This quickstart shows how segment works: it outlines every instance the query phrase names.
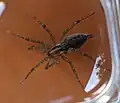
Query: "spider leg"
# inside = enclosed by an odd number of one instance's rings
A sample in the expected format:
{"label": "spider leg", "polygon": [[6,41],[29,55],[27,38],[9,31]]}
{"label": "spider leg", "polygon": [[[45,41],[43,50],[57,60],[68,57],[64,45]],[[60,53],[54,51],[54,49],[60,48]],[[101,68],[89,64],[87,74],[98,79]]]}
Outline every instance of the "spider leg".
{"label": "spider leg", "polygon": [[82,21],[83,21],[91,16],[95,14],[95,12],[93,12],[88,15],[84,17],[83,17],[79,20],[74,21],[70,27],[65,29],[63,32],[62,36],[61,37],[60,41],[64,39],[67,35],[69,31]]}
{"label": "spider leg", "polygon": [[53,66],[54,65],[61,63],[60,62],[60,58],[55,57],[54,59],[49,59],[48,63],[46,64],[45,69],[47,69]]}
{"label": "spider leg", "polygon": [[79,79],[77,72],[74,67],[71,61],[64,55],[61,56],[63,60],[69,63],[70,67],[71,67],[74,74],[76,78],[76,79],[79,83],[83,89],[84,91],[84,87]]}
{"label": "spider leg", "polygon": [[24,40],[35,43],[41,44],[42,42],[38,40],[34,40],[28,37],[23,36],[18,34],[12,33],[12,35],[16,36]]}
{"label": "spider leg", "polygon": [[20,83],[21,84],[26,80],[27,80],[30,75],[34,70],[35,72],[36,67],[37,68],[46,61],[47,61],[48,57],[45,57],[44,59],[40,61],[31,69],[30,70],[26,76],[25,77]]}
{"label": "spider leg", "polygon": [[31,45],[33,46],[28,47],[28,50],[36,50],[37,49],[36,45]]}
{"label": "spider leg", "polygon": [[39,45],[33,45],[29,47],[28,46],[28,50],[39,50],[43,53],[46,53],[51,47],[51,46],[46,44],[43,42]]}
{"label": "spider leg", "polygon": [[41,53],[46,53],[47,51],[47,49],[46,48],[42,46],[42,47],[39,45],[33,45],[29,47],[28,46],[28,50],[37,50],[35,51],[40,50]]}
{"label": "spider leg", "polygon": [[46,70],[56,64],[55,62],[49,63],[51,62],[48,62],[45,67]]}
{"label": "spider leg", "polygon": [[36,20],[36,22],[42,26],[49,35],[54,46],[56,43],[54,37],[52,33],[48,28],[46,25],[47,24],[45,24],[39,20],[36,19],[36,16],[32,18],[35,20]]}
{"label": "spider leg", "polygon": [[49,67],[50,62],[48,62],[45,67],[45,69],[48,69]]}
{"label": "spider leg", "polygon": [[80,52],[81,55],[86,57],[90,59],[94,62],[96,61],[92,58],[94,57],[89,56],[88,54],[84,52]]}

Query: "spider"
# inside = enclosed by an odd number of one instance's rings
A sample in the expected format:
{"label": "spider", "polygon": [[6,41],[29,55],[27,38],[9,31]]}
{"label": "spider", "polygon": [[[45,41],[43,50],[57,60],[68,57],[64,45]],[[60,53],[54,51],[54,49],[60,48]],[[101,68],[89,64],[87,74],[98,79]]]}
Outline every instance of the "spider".
{"label": "spider", "polygon": [[[41,41],[37,40],[34,40],[31,38],[23,36],[18,33],[19,34],[12,33],[13,35],[30,42],[37,44],[40,44],[38,45],[33,45],[28,48],[28,50],[35,50],[39,48],[41,52],[46,54],[46,57],[45,57],[41,60],[32,68],[30,70],[23,80],[20,83],[20,84],[24,82],[30,75],[33,71],[46,61],[47,63],[45,67],[45,69],[47,69],[59,63],[60,63],[60,59],[61,59],[67,62],[70,66],[71,67],[76,79],[80,84],[82,87],[83,89],[84,87],[79,79],[77,72],[74,67],[72,61],[70,60],[69,59],[66,54],[70,52],[78,52],[79,49],[86,41],[87,40],[94,37],[92,34],[76,33],[72,35],[69,35],[68,37],[68,32],[78,24],[82,21],[83,21],[91,16],[95,14],[95,12],[94,12],[90,13],[90,14],[86,16],[81,18],[80,20],[75,20],[77,21],[73,22],[71,26],[63,31],[63,33],[60,39],[60,43],[58,44],[57,45],[55,39],[54,41],[54,37],[53,35],[46,25],[35,17],[33,19],[42,27],[43,27],[50,37],[52,42],[52,46],[51,47],[45,43]],[[80,52],[80,54],[89,58],[94,61],[93,58],[86,53]]]}

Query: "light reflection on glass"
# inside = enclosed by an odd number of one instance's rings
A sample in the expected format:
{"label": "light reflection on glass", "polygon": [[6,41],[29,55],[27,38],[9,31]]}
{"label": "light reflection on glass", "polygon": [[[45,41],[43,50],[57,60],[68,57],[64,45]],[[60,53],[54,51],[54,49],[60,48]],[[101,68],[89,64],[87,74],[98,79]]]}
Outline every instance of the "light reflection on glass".
{"label": "light reflection on glass", "polygon": [[[100,72],[101,69],[104,69],[102,68],[101,67],[105,61],[104,56],[104,54],[99,55],[96,59],[96,61],[94,65],[93,71],[89,80],[85,88],[85,91],[88,92],[89,92],[97,86],[101,79],[99,76],[102,75]],[[97,74],[98,74],[98,75],[97,76]]]}
{"label": "light reflection on glass", "polygon": [[1,17],[5,10],[6,6],[6,4],[2,1],[0,1],[0,17]]}
{"label": "light reflection on glass", "polygon": [[74,98],[71,96],[66,96],[64,97],[63,97],[53,100],[52,100],[48,103],[65,103],[70,101]]}

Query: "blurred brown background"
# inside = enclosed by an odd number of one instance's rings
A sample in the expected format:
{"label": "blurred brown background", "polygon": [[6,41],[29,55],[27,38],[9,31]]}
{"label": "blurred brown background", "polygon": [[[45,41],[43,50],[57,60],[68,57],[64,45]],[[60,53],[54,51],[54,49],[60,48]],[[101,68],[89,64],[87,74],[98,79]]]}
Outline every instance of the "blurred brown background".
{"label": "blurred brown background", "polygon": [[[46,32],[37,24],[35,22],[31,17],[37,16],[37,18],[47,24],[49,28],[52,32],[58,43],[64,29],[70,26],[72,22],[81,18],[82,17],[87,15],[92,12],[96,12],[96,14],[85,21],[81,23],[71,30],[69,34],[78,32],[83,33],[88,33],[95,34],[96,38],[89,40],[80,50],[88,53],[95,58],[99,53],[104,52],[107,59],[110,59],[109,55],[109,51],[107,35],[105,25],[104,15],[100,4],[98,0],[73,0],[75,1],[69,0],[9,0],[8,3],[7,8],[4,14],[0,20],[0,71],[1,69],[0,76],[0,82],[1,80],[0,89],[0,103],[58,103],[58,102],[50,102],[53,101],[62,99],[65,102],[59,102],[61,103],[74,103],[82,100],[87,95],[77,82],[68,64],[62,61],[61,60],[61,64],[47,70],[44,70],[44,64],[40,67],[34,72],[32,74],[29,78],[23,85],[18,84],[24,77],[27,73],[37,62],[43,58],[40,52],[32,51],[28,51],[27,49],[32,43],[25,41],[11,35],[12,32],[16,33],[18,32],[22,35],[30,37],[34,39],[44,40],[44,42],[51,42]],[[69,58],[73,61],[75,67],[79,74],[79,77],[83,85],[85,86],[93,68],[94,63],[87,58],[83,57],[77,53],[69,54]],[[110,62],[108,60],[107,65],[109,68]]]}

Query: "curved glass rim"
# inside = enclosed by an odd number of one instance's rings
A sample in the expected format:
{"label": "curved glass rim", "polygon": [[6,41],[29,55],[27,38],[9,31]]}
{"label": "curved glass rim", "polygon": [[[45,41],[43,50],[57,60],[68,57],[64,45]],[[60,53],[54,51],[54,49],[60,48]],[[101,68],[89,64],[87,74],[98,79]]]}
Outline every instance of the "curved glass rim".
{"label": "curved glass rim", "polygon": [[[120,42],[120,19],[119,21],[120,17],[120,1],[118,0],[100,0],[101,3],[103,7],[105,15],[107,25],[108,33],[110,48],[111,55],[112,61],[112,71],[110,79],[108,82],[108,83],[105,89],[98,95],[91,99],[92,98],[88,98],[82,102],[76,102],[79,103],[106,103],[111,100],[112,101],[113,99],[111,98],[115,95],[116,91],[120,92],[120,78],[119,80],[120,76],[120,50],[119,46]],[[119,102],[118,100],[116,103]],[[113,102],[115,103],[115,101]]]}

